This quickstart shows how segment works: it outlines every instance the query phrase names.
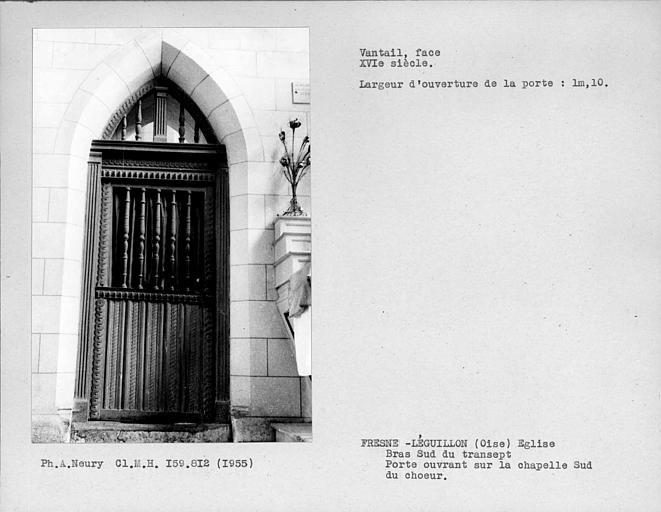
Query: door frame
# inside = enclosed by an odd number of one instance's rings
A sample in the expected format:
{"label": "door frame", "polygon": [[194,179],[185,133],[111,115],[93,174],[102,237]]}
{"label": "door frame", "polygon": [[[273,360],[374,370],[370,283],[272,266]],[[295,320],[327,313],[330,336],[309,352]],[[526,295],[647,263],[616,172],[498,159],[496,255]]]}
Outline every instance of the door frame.
{"label": "door frame", "polygon": [[215,298],[214,383],[215,392],[213,417],[207,422],[228,423],[230,415],[229,381],[229,191],[227,158],[224,146],[219,144],[163,143],[105,140],[93,140],[88,165],[85,228],[82,261],[83,274],[81,281],[81,309],[72,419],[76,423],[94,421],[99,417],[93,406],[98,400],[97,392],[103,369],[92,366],[99,359],[94,357],[94,351],[100,351],[103,344],[105,325],[100,321],[94,321],[99,308],[103,308],[102,302],[94,297],[99,260],[98,256],[103,238],[97,229],[102,215],[102,180],[117,177],[139,177],[147,174],[165,179],[176,173],[178,180],[199,181],[213,172],[216,176],[214,219],[216,294]]}

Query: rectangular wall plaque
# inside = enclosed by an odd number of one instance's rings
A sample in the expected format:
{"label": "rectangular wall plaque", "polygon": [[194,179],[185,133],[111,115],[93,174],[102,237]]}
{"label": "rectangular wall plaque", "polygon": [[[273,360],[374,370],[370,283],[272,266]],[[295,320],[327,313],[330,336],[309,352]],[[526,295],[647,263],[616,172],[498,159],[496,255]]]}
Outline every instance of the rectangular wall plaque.
{"label": "rectangular wall plaque", "polygon": [[310,87],[309,83],[303,82],[292,82],[292,104],[310,104]]}

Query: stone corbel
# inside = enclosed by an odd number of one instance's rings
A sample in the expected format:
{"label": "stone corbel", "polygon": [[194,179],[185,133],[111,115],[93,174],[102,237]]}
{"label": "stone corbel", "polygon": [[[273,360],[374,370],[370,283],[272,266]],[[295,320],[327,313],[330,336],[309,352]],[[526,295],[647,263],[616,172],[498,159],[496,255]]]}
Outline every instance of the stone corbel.
{"label": "stone corbel", "polygon": [[278,293],[277,306],[283,320],[291,337],[292,331],[287,317],[289,306],[289,295],[290,277],[306,263],[311,261],[311,218],[306,216],[278,216],[275,222],[275,287]]}

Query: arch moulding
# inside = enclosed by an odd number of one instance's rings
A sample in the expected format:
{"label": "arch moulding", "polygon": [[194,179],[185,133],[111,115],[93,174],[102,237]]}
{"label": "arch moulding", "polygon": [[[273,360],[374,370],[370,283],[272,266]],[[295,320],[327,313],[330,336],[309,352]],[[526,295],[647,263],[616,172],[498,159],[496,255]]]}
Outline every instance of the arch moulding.
{"label": "arch moulding", "polygon": [[[264,161],[263,145],[251,110],[233,78],[205,52],[189,40],[173,30],[157,30],[127,43],[102,61],[91,71],[76,92],[58,129],[54,152],[69,157],[68,189],[84,191],[86,187],[88,161],[92,139],[102,139],[107,126],[132,97],[139,97],[155,78],[164,77],[176,84],[197,106],[207,120],[217,139],[226,149],[230,174],[239,171],[239,163]],[[69,389],[70,382],[58,386],[57,401],[60,411],[70,408],[73,401],[73,388]],[[80,228],[71,224],[65,229],[65,244],[82,255],[82,241],[75,231]],[[59,359],[71,356],[61,352]],[[75,224],[82,225],[82,217]]]}

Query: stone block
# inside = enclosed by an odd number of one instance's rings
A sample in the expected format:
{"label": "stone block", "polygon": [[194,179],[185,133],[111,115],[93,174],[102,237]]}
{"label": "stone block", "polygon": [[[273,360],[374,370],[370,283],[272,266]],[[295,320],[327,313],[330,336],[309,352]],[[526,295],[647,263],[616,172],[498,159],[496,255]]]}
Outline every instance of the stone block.
{"label": "stone block", "polygon": [[69,154],[76,155],[81,158],[86,158],[89,154],[89,150],[92,139],[96,137],[96,133],[86,126],[68,121],[64,120],[61,124],[57,134],[54,148],[54,152],[60,154]]}
{"label": "stone block", "polygon": [[236,375],[249,376],[267,376],[267,344],[265,339],[246,339],[238,338],[230,340],[230,374],[234,376]]}
{"label": "stone block", "polygon": [[56,389],[56,373],[34,373],[32,376],[32,412],[40,414],[52,414],[56,413],[55,401]]}
{"label": "stone block", "polygon": [[48,154],[54,151],[56,137],[58,130],[57,128],[47,128],[33,127],[33,153],[41,153]]}
{"label": "stone block", "polygon": [[71,160],[69,156],[65,155],[51,155],[37,154],[33,156],[33,187],[67,187],[69,180],[69,167]]}
{"label": "stone block", "polygon": [[230,399],[232,406],[233,414],[237,411],[241,411],[247,414],[249,411],[251,394],[250,381],[251,377],[247,376],[232,376],[230,380]]}
{"label": "stone block", "polygon": [[65,245],[64,258],[73,261],[81,261],[82,257],[83,237],[83,229],[80,225],[66,224],[66,232]]}
{"label": "stone block", "polygon": [[300,417],[300,386],[298,377],[250,377],[251,397],[250,413],[254,416],[295,417]]}
{"label": "stone block", "polygon": [[220,105],[211,112],[208,116],[209,121],[214,130],[223,137],[242,130],[241,120],[252,120],[252,114],[247,102],[243,96],[237,96]]}
{"label": "stone block", "polygon": [[32,296],[32,332],[36,334],[58,333],[78,335],[78,329],[79,299],[74,297],[48,296]]}
{"label": "stone block", "polygon": [[[73,404],[74,390],[75,374],[71,372],[61,372],[58,367],[58,371],[56,383],[56,391],[55,404],[60,413],[65,410],[71,411]],[[75,364],[75,355],[74,357],[74,366]]]}
{"label": "stone block", "polygon": [[82,227],[84,224],[85,200],[85,194],[82,190],[55,188],[50,191],[48,218],[48,222],[65,222],[69,224]]}
{"label": "stone block", "polygon": [[78,297],[61,297],[61,307],[59,329],[58,333],[67,334],[78,335],[79,324],[80,302]]}
{"label": "stone block", "polygon": [[308,201],[308,208],[311,208],[310,200],[311,190],[311,183],[312,179],[311,174],[311,167],[309,168],[305,176],[301,179],[298,185],[297,191],[297,195],[300,195],[302,201]]}
{"label": "stone block", "polygon": [[278,28],[276,31],[276,49],[280,51],[306,52],[309,51],[309,28]]}
{"label": "stone block", "polygon": [[97,66],[104,58],[117,49],[116,45],[95,44],[91,44],[79,42],[54,42],[53,45],[53,54],[52,67],[65,70],[90,70]]}
{"label": "stone block", "polygon": [[75,29],[71,28],[61,29],[35,29],[35,33],[37,41],[65,41],[76,42],[95,43],[95,29]]}
{"label": "stone block", "polygon": [[238,28],[226,28],[215,28],[209,29],[208,40],[207,44],[210,49],[240,49],[241,43],[241,31],[244,29]]}
{"label": "stone block", "polygon": [[72,156],[70,160],[68,178],[68,188],[74,190],[85,191],[87,187],[88,174],[87,169],[87,162],[88,154],[84,157]]}
{"label": "stone block", "polygon": [[[147,82],[155,77],[155,72],[151,63],[138,43],[133,41],[126,46],[109,55],[105,62],[121,79],[126,85],[130,91],[136,91]],[[113,104],[108,107],[114,108]]]}
{"label": "stone block", "polygon": [[91,71],[79,88],[90,93],[91,93],[104,103],[111,111],[122,103],[132,92],[129,87],[119,75],[105,63],[102,63]]}
{"label": "stone block", "polygon": [[73,373],[75,369],[77,351],[78,339],[77,335],[67,334],[42,334],[39,351],[39,372],[56,372]]}
{"label": "stone block", "polygon": [[312,442],[312,423],[288,422],[290,423],[272,423],[271,426],[274,430],[276,434],[276,442]]}
{"label": "stone block", "polygon": [[242,49],[255,50],[274,50],[276,47],[276,33],[278,29],[255,27],[253,28],[242,28],[237,30],[240,38],[240,45]]}
{"label": "stone block", "polygon": [[59,336],[58,334],[42,334],[39,349],[39,364],[38,371],[42,373],[56,373],[58,370],[58,358]]}
{"label": "stone block", "polygon": [[233,301],[262,300],[266,300],[266,283],[265,266],[261,265],[235,265],[230,267],[230,299]]}
{"label": "stone block", "polygon": [[275,300],[279,297],[275,287],[275,270],[273,265],[266,265],[266,300]]}
{"label": "stone block", "polygon": [[307,52],[265,52],[257,52],[257,76],[266,77],[287,78],[292,80],[303,81],[309,80],[309,61]]}
{"label": "stone block", "polygon": [[33,126],[47,128],[58,128],[61,121],[68,106],[68,103],[39,103],[35,102],[33,105]]}
{"label": "stone block", "polygon": [[45,259],[45,265],[43,291],[43,295],[62,295],[72,297],[76,297],[80,296],[82,265],[80,261],[76,261],[61,259]]}
{"label": "stone block", "polygon": [[231,265],[252,264],[273,264],[273,230],[259,229],[243,229],[230,232],[230,259]]}
{"label": "stone block", "polygon": [[70,102],[75,92],[88,74],[88,71],[82,70],[61,70],[41,68],[37,68],[33,70],[33,101],[37,102],[52,103],[66,103]]}
{"label": "stone block", "polygon": [[218,66],[218,63],[196,45],[188,43],[175,57],[168,71],[167,78],[174,81],[186,94],[190,95],[195,88]]}
{"label": "stone block", "polygon": [[34,295],[42,295],[44,288],[44,274],[45,260],[40,258],[32,258],[31,277],[31,293]]}
{"label": "stone block", "polygon": [[[272,162],[245,162],[234,165],[230,167],[230,196],[236,196],[246,194],[288,194],[288,189],[289,185],[282,174],[280,164]],[[265,227],[272,228],[272,224],[267,222]]]}
{"label": "stone block", "polygon": [[267,344],[268,350],[268,376],[285,376],[298,377],[296,362],[293,345],[291,339],[269,339]]}
{"label": "stone block", "polygon": [[[200,109],[204,115],[208,117],[213,110],[227,101],[240,95],[240,91],[233,77],[225,70],[221,68],[216,68],[195,87],[191,94],[192,99]],[[223,132],[217,132],[219,137]]]}
{"label": "stone block", "polygon": [[230,336],[233,338],[284,338],[288,336],[286,329],[275,302],[269,301],[243,301],[239,302],[231,302],[230,307]]}
{"label": "stone block", "polygon": [[53,296],[32,296],[32,333],[55,333],[59,332],[59,323],[61,307],[61,298]]}
{"label": "stone block", "polygon": [[[122,45],[128,42],[136,39],[154,34],[154,28],[103,28],[101,29],[95,29],[95,42],[98,44],[107,44]],[[160,30],[156,30],[159,39],[160,41]]]}
{"label": "stone block", "polygon": [[105,124],[112,114],[108,106],[88,91],[78,90],[75,94],[63,117],[64,120],[83,125],[95,134],[99,134],[94,136],[100,136],[101,131],[105,128]]}
{"label": "stone block", "polygon": [[169,71],[174,61],[177,57],[180,51],[189,43],[189,39],[175,29],[165,29],[162,33],[161,62],[161,75],[167,77]]}
{"label": "stone block", "polygon": [[312,379],[306,376],[304,377],[300,377],[301,387],[301,408],[302,406],[301,416],[306,419],[310,420],[312,417]]}
{"label": "stone block", "polygon": [[267,418],[232,417],[231,421],[232,429],[232,435],[233,441],[237,443],[250,442],[271,442],[275,441],[275,435],[274,431],[271,427],[271,420]]}
{"label": "stone block", "polygon": [[47,68],[52,67],[53,61],[53,42],[39,41],[38,40],[33,42],[32,55],[32,59],[33,67],[36,68],[40,67]]}
{"label": "stone block", "polygon": [[48,206],[48,213],[47,217],[49,222],[65,223],[67,220],[67,209],[69,193],[69,190],[65,188],[53,188],[51,191]]}
{"label": "stone block", "polygon": [[230,50],[220,49],[214,52],[214,58],[220,65],[220,67],[232,76],[256,76],[257,72],[257,55],[255,51],[239,50]]}
{"label": "stone block", "polygon": [[74,422],[71,426],[71,443],[218,443],[230,441],[231,428],[229,424],[217,423],[198,425],[164,425],[142,424],[123,424],[119,428],[117,423],[111,422]]}
{"label": "stone block", "polygon": [[230,230],[244,229],[251,228],[262,229],[265,227],[264,218],[264,195],[242,195],[236,196],[230,198]]}
{"label": "stone block", "polygon": [[272,134],[267,136],[261,136],[262,145],[264,150],[264,157],[265,161],[279,162],[279,161],[283,154],[282,144],[276,134]]}
{"label": "stone block", "polygon": [[65,241],[65,235],[66,225],[62,223],[51,223],[33,222],[32,227],[32,256],[38,258],[53,258],[64,257]]}
{"label": "stone block", "polygon": [[57,414],[33,414],[32,419],[32,443],[63,443],[68,442],[69,436],[68,425],[64,422],[62,417]]}
{"label": "stone block", "polygon": [[148,29],[145,33],[141,34],[136,37],[136,42],[143,51],[152,68],[154,76],[158,76],[160,73],[160,67],[162,47],[162,40],[161,31],[155,31],[152,29]]}
{"label": "stone block", "polygon": [[[220,142],[226,145],[228,162],[231,165],[242,162],[264,162],[264,153],[261,138],[256,128],[248,128],[222,137]],[[218,134],[218,123],[211,125]]]}
{"label": "stone block", "polygon": [[239,87],[248,104],[252,110],[273,110],[276,108],[275,95],[275,84],[274,79],[270,78],[237,77],[236,80]]}
{"label": "stone block", "polygon": [[39,368],[39,360],[40,338],[41,335],[37,334],[32,334],[31,339],[32,343],[31,344],[31,371],[34,373],[38,372]]}

